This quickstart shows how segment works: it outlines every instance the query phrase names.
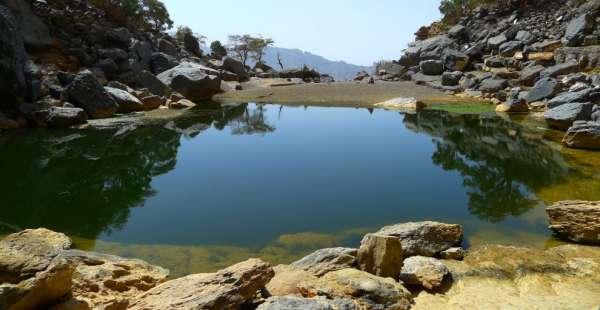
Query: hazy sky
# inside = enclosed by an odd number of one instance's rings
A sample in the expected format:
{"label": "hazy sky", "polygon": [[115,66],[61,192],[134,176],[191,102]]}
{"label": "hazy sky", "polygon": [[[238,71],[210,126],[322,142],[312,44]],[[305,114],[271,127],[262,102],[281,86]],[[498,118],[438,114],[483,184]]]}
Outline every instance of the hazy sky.
{"label": "hazy sky", "polygon": [[297,48],[317,54],[333,60],[344,60],[354,64],[370,65],[375,61],[382,59],[397,59],[407,43],[414,39],[414,34],[419,27],[439,18],[438,6],[441,0],[211,0],[164,0],[176,25],[188,25],[196,32],[207,36],[209,40],[221,40],[225,45],[228,34],[260,34],[274,39],[276,47]]}

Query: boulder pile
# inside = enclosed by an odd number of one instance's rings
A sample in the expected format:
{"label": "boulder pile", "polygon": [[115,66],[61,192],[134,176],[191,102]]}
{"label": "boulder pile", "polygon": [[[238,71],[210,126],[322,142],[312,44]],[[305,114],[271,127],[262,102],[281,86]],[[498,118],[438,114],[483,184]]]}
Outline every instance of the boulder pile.
{"label": "boulder pile", "polygon": [[485,4],[467,13],[457,23],[440,32],[438,23],[419,32],[418,40],[410,44],[398,61],[381,61],[377,66],[375,80],[397,81],[407,80],[450,92],[488,99],[496,103],[498,112],[519,113],[543,111],[550,127],[569,132],[565,135],[564,144],[569,147],[600,150],[597,118],[591,117],[600,102],[600,43],[600,2],[593,0],[582,1],[551,0],[547,1],[511,1],[511,5]]}

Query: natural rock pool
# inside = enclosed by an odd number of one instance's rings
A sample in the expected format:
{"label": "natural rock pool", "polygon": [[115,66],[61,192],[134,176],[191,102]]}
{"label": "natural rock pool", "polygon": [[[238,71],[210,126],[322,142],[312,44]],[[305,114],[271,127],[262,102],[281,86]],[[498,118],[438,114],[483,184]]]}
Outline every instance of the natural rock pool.
{"label": "natural rock pool", "polygon": [[272,263],[288,263],[318,248],[337,246],[357,246],[363,234],[389,224],[409,221],[436,220],[465,225],[465,245],[496,243],[549,247],[558,243],[547,228],[544,206],[555,201],[569,199],[600,200],[600,153],[564,149],[554,140],[558,133],[546,129],[543,123],[523,117],[510,118],[492,113],[463,114],[438,110],[426,110],[414,115],[380,110],[244,104],[224,109],[195,110],[175,119],[113,129],[45,130],[11,133],[0,136],[0,234],[7,234],[27,228],[44,227],[69,234],[79,248],[139,258],[171,269],[173,275],[213,271],[251,257],[261,257]]}

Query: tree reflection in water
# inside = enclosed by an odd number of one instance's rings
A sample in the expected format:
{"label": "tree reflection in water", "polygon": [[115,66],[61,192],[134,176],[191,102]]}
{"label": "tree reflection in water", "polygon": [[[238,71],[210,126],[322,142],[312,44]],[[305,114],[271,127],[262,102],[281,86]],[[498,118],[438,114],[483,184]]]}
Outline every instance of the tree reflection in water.
{"label": "tree reflection in water", "polygon": [[541,136],[522,126],[495,116],[454,114],[442,111],[427,110],[417,114],[407,114],[404,120],[406,127],[416,132],[432,135],[436,150],[432,157],[433,163],[448,171],[454,170],[460,173],[469,198],[469,211],[480,219],[492,222],[502,221],[508,216],[518,216],[538,204],[533,194],[535,190],[558,181],[565,174],[567,167],[561,155],[542,141]]}

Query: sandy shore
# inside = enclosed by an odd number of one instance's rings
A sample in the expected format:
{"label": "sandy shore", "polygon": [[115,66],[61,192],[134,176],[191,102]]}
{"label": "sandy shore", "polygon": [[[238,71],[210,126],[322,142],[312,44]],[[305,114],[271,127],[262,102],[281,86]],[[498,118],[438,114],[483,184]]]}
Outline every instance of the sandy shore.
{"label": "sandy shore", "polygon": [[411,82],[378,82],[372,85],[349,82],[340,82],[328,84],[304,84],[288,86],[273,87],[257,85],[256,82],[242,83],[244,90],[238,91],[232,91],[217,95],[212,99],[221,102],[240,102],[273,103],[292,105],[333,106],[366,107],[371,107],[377,103],[399,97],[413,97],[427,104],[442,103],[478,103],[482,100],[468,98],[461,98],[449,95],[441,91],[424,86],[417,85]]}

